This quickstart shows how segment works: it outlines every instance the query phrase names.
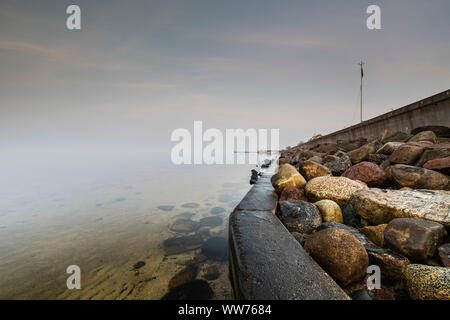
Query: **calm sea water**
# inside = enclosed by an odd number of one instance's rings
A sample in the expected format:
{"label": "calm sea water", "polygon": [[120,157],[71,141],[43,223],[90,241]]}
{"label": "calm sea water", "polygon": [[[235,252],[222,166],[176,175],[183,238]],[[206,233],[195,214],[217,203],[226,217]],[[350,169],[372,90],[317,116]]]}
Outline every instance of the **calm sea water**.
{"label": "calm sea water", "polygon": [[[31,151],[11,151],[1,160],[2,180],[0,186],[0,299],[160,299],[168,290],[168,283],[173,276],[185,267],[186,262],[200,254],[200,249],[196,248],[173,254],[167,254],[163,245],[164,240],[187,235],[170,231],[170,226],[182,215],[189,215],[194,222],[206,217],[216,215],[222,218],[223,224],[209,229],[210,237],[228,237],[228,215],[250,188],[249,181],[251,165],[179,166],[172,165],[168,157],[141,152],[91,152],[43,150]],[[197,278],[207,281],[214,293],[214,299],[226,299],[231,297],[231,287],[229,283],[227,262],[208,259],[201,264]],[[78,265],[81,270],[81,290],[68,290],[66,268],[70,265]],[[204,275],[211,267],[217,268],[221,275],[215,280],[204,280]],[[136,270],[134,265],[141,260],[146,263]]]}

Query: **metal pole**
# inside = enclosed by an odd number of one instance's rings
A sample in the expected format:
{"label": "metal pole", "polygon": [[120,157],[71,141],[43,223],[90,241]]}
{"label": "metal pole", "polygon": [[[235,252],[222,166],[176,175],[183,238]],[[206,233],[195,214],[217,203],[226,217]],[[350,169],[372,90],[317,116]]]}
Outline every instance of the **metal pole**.
{"label": "metal pole", "polygon": [[358,65],[360,65],[361,71],[360,88],[360,122],[364,121],[362,119],[362,86],[363,74],[363,70],[362,65],[363,67],[364,61],[363,63],[362,59]]}

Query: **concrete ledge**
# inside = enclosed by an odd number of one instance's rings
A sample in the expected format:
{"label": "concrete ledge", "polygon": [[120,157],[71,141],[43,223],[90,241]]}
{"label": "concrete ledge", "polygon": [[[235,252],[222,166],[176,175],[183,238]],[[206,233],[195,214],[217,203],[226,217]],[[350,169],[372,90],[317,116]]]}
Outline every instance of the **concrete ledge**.
{"label": "concrete ledge", "polygon": [[270,175],[266,175],[256,183],[236,208],[231,214],[229,220],[230,270],[235,299],[256,300],[327,300],[350,299],[345,293],[305,251],[273,213],[277,204],[277,198],[270,183]]}

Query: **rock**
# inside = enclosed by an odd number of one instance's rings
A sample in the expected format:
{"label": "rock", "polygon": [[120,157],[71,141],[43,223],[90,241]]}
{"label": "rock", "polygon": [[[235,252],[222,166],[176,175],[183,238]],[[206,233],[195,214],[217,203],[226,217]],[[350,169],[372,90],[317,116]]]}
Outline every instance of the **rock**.
{"label": "rock", "polygon": [[337,144],[331,143],[323,143],[318,146],[319,147],[314,148],[314,151],[322,153],[333,154],[337,151],[339,150]]}
{"label": "rock", "polygon": [[434,132],[437,136],[442,137],[450,137],[450,128],[445,126],[424,126],[422,127],[418,127],[410,131],[412,132],[409,132],[413,135],[415,135],[421,132],[426,131],[430,131]]}
{"label": "rock", "polygon": [[347,152],[354,150],[366,144],[367,143],[367,139],[363,138],[357,138],[357,139],[346,141],[338,140],[337,143],[338,148],[339,148]]}
{"label": "rock", "polygon": [[322,222],[321,214],[315,205],[304,201],[299,200],[295,200],[289,201],[283,201],[280,205],[281,216],[281,220],[288,230],[292,232],[298,232],[302,234],[309,234],[313,232]]}
{"label": "rock", "polygon": [[377,289],[373,290],[373,300],[396,300],[395,297],[395,295],[393,291],[386,288],[380,288],[382,289]]}
{"label": "rock", "polygon": [[210,211],[211,214],[216,215],[220,214],[226,211],[223,207],[213,207]]}
{"label": "rock", "polygon": [[433,131],[423,131],[419,133],[418,133],[408,140],[409,141],[429,141],[435,144],[437,144],[437,137]]}
{"label": "rock", "polygon": [[133,269],[135,270],[139,269],[144,266],[145,266],[146,262],[145,264],[145,261],[139,261],[133,265]]}
{"label": "rock", "polygon": [[380,148],[376,151],[376,154],[379,154],[390,155],[401,146],[405,143],[402,142],[390,142],[386,143]]}
{"label": "rock", "polygon": [[288,186],[283,189],[279,198],[279,203],[286,200],[300,200],[308,202],[304,189],[302,189],[292,186]]}
{"label": "rock", "polygon": [[196,234],[187,236],[170,238],[163,241],[163,246],[165,254],[168,255],[177,254],[196,249],[200,247],[203,243],[203,239],[201,235]]}
{"label": "rock", "polygon": [[180,206],[183,208],[198,208],[200,205],[197,203],[185,203]]}
{"label": "rock", "polygon": [[212,298],[214,294],[213,291],[207,282],[203,280],[194,280],[176,287],[161,298],[161,300],[207,300]]}
{"label": "rock", "polygon": [[448,173],[450,168],[450,155],[449,157],[431,160],[427,161],[423,166],[425,168],[431,170],[441,170],[446,173]]}
{"label": "rock", "polygon": [[449,177],[444,174],[434,171],[423,168],[405,165],[393,165],[391,171],[392,177],[394,181],[398,184],[403,187],[409,187],[415,189],[445,190],[449,190]]}
{"label": "rock", "polygon": [[311,161],[315,162],[319,164],[322,164],[323,162],[322,158],[318,156],[314,156],[312,157],[306,161]]}
{"label": "rock", "polygon": [[325,222],[317,229],[320,230],[331,228],[335,228],[342,229],[349,232],[358,239],[365,249],[369,257],[369,261],[370,265],[376,265],[380,267],[382,273],[383,279],[393,279],[397,280],[401,278],[402,273],[405,267],[410,263],[408,259],[395,253],[388,249],[380,248],[373,243],[362,233],[356,229],[345,225],[334,222]]}
{"label": "rock", "polygon": [[333,176],[339,176],[352,165],[351,161],[348,155],[343,155],[343,156],[335,160],[328,162],[327,162],[323,165],[330,169],[331,172]]}
{"label": "rock", "polygon": [[351,199],[351,203],[358,215],[374,224],[380,224],[387,223],[396,218],[404,218],[408,217],[422,219],[440,223],[447,227],[450,226],[450,192],[442,191],[420,190],[407,191],[375,189],[355,191]]}
{"label": "rock", "polygon": [[305,180],[310,180],[317,177],[331,175],[331,173],[330,169],[316,162],[309,160],[305,161],[300,167],[300,171],[302,175],[307,179]]}
{"label": "rock", "polygon": [[207,280],[216,280],[218,277],[219,279],[220,273],[219,268],[215,265],[210,265],[212,266],[207,266],[205,269],[203,277]]}
{"label": "rock", "polygon": [[223,220],[221,217],[217,216],[210,216],[200,219],[200,226],[204,227],[205,226],[215,228],[213,227],[221,226],[223,222]]}
{"label": "rock", "polygon": [[372,300],[371,296],[370,296],[366,290],[358,290],[350,295],[350,296],[352,299],[353,300]]}
{"label": "rock", "polygon": [[441,244],[447,235],[445,228],[441,224],[434,222],[410,218],[399,218],[391,221],[384,230],[384,239],[386,246],[399,253],[413,260],[423,260],[434,255],[438,246]]}
{"label": "rock", "polygon": [[411,144],[404,144],[400,146],[390,155],[389,160],[391,163],[402,164],[409,164],[407,165],[414,164],[418,160],[422,153],[424,149],[422,147]]}
{"label": "rock", "polygon": [[387,186],[389,182],[389,178],[385,171],[377,165],[373,163],[365,161],[351,167],[344,172],[342,176],[353,180],[357,180],[361,181],[365,183],[370,187],[376,187],[381,188]]}
{"label": "rock", "polygon": [[345,286],[351,283],[359,280],[365,276],[369,261],[366,251],[360,242],[350,232],[336,228],[329,228],[317,232],[307,239],[304,248],[320,266],[337,281],[341,282]]}
{"label": "rock", "polygon": [[369,240],[370,240],[377,245],[381,247],[385,246],[384,245],[384,229],[386,228],[387,224],[379,224],[381,225],[373,226],[367,226],[360,229],[361,232],[367,236]]}
{"label": "rock", "polygon": [[367,161],[372,162],[379,165],[385,161],[388,160],[389,156],[388,155],[380,154],[371,154],[367,157]]}
{"label": "rock", "polygon": [[339,160],[340,157],[339,157],[335,155],[328,155],[324,157],[322,163],[325,163],[337,160]]}
{"label": "rock", "polygon": [[353,208],[351,204],[349,204],[342,210],[343,218],[343,222],[344,224],[355,228],[359,228],[361,226],[359,214],[358,216],[356,212]]}
{"label": "rock", "polygon": [[296,232],[291,232],[291,233],[298,242],[303,246],[306,240],[300,233]]}
{"label": "rock", "polygon": [[163,211],[170,211],[174,209],[174,206],[170,205],[159,205],[161,206],[157,206],[157,208]]}
{"label": "rock", "polygon": [[448,243],[441,245],[438,249],[438,253],[442,263],[445,267],[450,267],[450,243]]}
{"label": "rock", "polygon": [[407,142],[412,136],[413,135],[406,133],[402,132],[398,131],[400,132],[396,132],[382,140],[382,143],[385,144],[388,142]]}
{"label": "rock", "polygon": [[353,165],[361,162],[362,161],[366,160],[369,155],[375,153],[379,147],[379,143],[373,142],[368,144],[367,144],[355,150],[349,152],[347,153]]}
{"label": "rock", "polygon": [[406,286],[411,298],[415,300],[450,300],[450,269],[442,267],[434,267],[417,264],[410,264],[405,270],[403,274]]}
{"label": "rock", "polygon": [[384,170],[386,170],[391,164],[389,160],[386,160],[384,161],[380,164],[380,168]]}
{"label": "rock", "polygon": [[274,188],[278,194],[282,194],[281,193],[286,186],[294,186],[299,188],[303,188],[306,184],[306,180],[301,175],[293,166],[288,164],[285,164],[280,166],[275,174],[271,178],[271,182]]}
{"label": "rock", "polygon": [[205,242],[202,247],[202,254],[206,256],[208,259],[216,261],[224,261],[227,259],[228,255],[228,246],[227,242],[224,238],[220,237],[212,237]]}
{"label": "rock", "polygon": [[419,159],[415,165],[418,166],[422,166],[427,162],[430,160],[438,159],[443,158],[450,156],[450,144],[448,143],[444,143],[446,144],[435,145],[431,148],[426,148]]}
{"label": "rock", "polygon": [[171,231],[182,233],[186,233],[193,232],[199,228],[200,227],[200,223],[192,220],[191,219],[187,219],[181,218],[183,219],[178,219],[174,222],[170,228]]}
{"label": "rock", "polygon": [[191,281],[195,279],[198,273],[198,269],[197,265],[193,264],[190,264],[185,268],[172,277],[168,284],[168,290],[172,290],[176,287]]}
{"label": "rock", "polygon": [[338,204],[331,200],[325,199],[314,203],[314,205],[316,205],[320,212],[322,217],[322,221],[326,222],[329,221],[335,221],[339,223],[343,223],[343,216],[340,208]]}
{"label": "rock", "polygon": [[369,189],[363,182],[356,181],[343,177],[324,176],[315,178],[309,181],[305,188],[306,194],[308,198],[315,202],[320,200],[327,199],[332,200],[338,204],[339,206],[344,207],[348,204],[353,193],[360,189]]}

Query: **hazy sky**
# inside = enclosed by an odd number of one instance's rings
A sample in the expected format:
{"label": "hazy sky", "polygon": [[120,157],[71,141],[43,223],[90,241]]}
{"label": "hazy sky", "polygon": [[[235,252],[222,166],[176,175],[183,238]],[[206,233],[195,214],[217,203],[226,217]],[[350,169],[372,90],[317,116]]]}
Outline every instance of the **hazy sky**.
{"label": "hazy sky", "polygon": [[[365,119],[375,116],[450,88],[450,1],[397,0],[393,1],[263,1],[197,0],[127,1],[2,1],[0,5],[0,147],[70,148],[147,148],[151,150],[167,150],[175,144],[169,141],[173,129],[183,127],[192,130],[194,120],[203,120],[205,128],[280,128],[281,146],[292,145],[317,133],[325,134],[359,122],[359,59],[365,60]],[[77,3],[81,8],[82,31],[66,30],[66,7]],[[374,3],[381,7],[382,30],[367,30],[366,25],[366,7]]]}

